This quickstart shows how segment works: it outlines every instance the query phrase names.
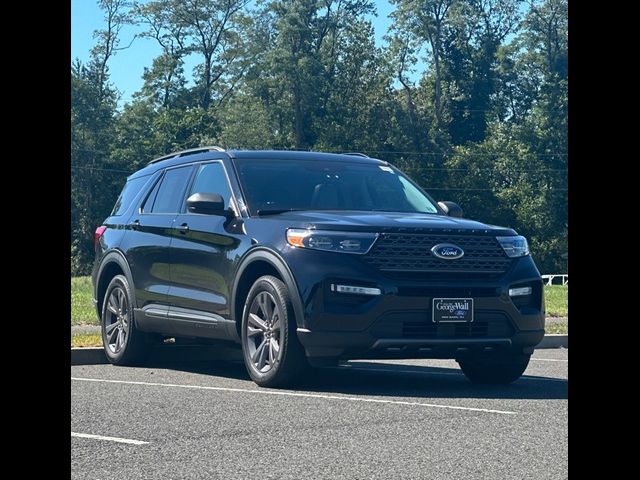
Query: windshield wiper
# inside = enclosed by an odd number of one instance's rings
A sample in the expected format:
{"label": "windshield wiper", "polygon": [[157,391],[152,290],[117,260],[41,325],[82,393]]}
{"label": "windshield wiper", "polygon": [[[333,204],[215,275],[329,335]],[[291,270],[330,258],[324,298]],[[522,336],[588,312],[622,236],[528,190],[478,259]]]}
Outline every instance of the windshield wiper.
{"label": "windshield wiper", "polygon": [[258,216],[262,216],[275,215],[283,213],[298,211],[303,211],[303,209],[295,209],[292,208],[288,209],[261,209],[257,210],[257,212]]}

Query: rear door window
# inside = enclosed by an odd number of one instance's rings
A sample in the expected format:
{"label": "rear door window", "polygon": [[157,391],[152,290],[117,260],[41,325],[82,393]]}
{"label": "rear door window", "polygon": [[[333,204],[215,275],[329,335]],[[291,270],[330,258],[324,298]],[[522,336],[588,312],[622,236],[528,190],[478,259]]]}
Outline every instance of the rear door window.
{"label": "rear door window", "polygon": [[[178,213],[182,205],[186,188],[192,173],[193,165],[175,168],[166,171],[160,184],[151,209],[151,213]],[[149,211],[147,204],[145,210]]]}

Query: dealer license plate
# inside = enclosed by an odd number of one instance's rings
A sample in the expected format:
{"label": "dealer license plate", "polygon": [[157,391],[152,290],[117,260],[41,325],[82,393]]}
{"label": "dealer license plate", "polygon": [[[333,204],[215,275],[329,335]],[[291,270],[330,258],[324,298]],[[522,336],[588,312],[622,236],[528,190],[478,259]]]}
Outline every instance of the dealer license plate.
{"label": "dealer license plate", "polygon": [[473,298],[433,298],[432,307],[432,319],[434,323],[455,322],[472,322],[474,317],[473,314]]}

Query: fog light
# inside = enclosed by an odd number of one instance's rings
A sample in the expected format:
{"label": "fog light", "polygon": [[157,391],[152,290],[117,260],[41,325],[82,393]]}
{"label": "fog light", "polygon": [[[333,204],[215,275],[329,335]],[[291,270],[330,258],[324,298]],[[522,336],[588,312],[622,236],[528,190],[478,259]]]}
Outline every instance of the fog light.
{"label": "fog light", "polygon": [[509,297],[530,295],[532,292],[532,288],[530,287],[521,287],[519,288],[510,288],[509,291]]}
{"label": "fog light", "polygon": [[331,284],[331,291],[342,293],[351,294],[374,295],[381,295],[382,293],[380,289],[378,288],[362,287],[358,286],[342,285]]}

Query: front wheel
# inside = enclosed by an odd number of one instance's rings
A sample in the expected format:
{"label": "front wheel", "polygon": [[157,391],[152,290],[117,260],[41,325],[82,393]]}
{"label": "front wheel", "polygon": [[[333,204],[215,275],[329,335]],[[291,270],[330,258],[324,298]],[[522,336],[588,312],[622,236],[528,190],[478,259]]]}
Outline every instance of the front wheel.
{"label": "front wheel", "polygon": [[241,331],[244,362],[254,383],[264,387],[281,387],[294,384],[300,378],[308,366],[303,348],[297,337],[295,320],[288,290],[285,284],[275,276],[264,276],[256,280],[249,292],[244,306]]}
{"label": "front wheel", "polygon": [[483,384],[509,384],[520,378],[526,369],[530,359],[530,355],[518,354],[508,354],[495,354],[475,355],[462,358],[457,360],[464,374],[472,383]]}

